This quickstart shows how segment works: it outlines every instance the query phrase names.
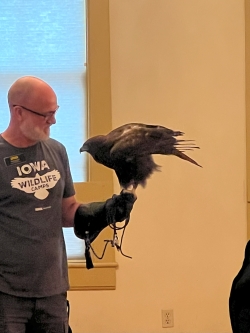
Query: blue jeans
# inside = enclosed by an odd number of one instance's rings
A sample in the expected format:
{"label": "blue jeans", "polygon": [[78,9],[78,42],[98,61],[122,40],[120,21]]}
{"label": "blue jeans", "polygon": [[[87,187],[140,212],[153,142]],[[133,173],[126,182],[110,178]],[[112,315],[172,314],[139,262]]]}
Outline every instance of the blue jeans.
{"label": "blue jeans", "polygon": [[0,333],[68,333],[67,297],[66,293],[53,296],[41,298],[30,298],[18,297],[0,292]]}

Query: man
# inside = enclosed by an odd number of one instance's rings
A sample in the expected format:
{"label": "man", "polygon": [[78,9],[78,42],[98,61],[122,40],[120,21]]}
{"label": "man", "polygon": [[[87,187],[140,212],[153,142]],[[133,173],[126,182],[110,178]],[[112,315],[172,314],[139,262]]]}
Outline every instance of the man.
{"label": "man", "polygon": [[242,266],[238,273],[233,280],[230,292],[229,301],[229,311],[231,323],[232,331],[234,333],[250,333],[250,241],[248,241],[245,248],[245,254]]}
{"label": "man", "polygon": [[58,108],[56,94],[50,86],[39,78],[27,76],[19,78],[10,88],[8,94],[8,100],[10,111],[10,122],[8,127],[0,136],[0,237],[1,241],[0,262],[0,333],[23,333],[27,332],[46,333],[60,333],[67,332],[68,328],[66,300],[66,293],[69,288],[67,270],[67,261],[63,236],[62,227],[74,227],[76,236],[84,239],[87,231],[91,242],[111,221],[122,221],[128,216],[136,199],[133,194],[124,192],[101,203],[92,203],[85,205],[76,202],[75,195],[67,154],[63,145],[50,138],[50,126],[56,123],[55,116]]}

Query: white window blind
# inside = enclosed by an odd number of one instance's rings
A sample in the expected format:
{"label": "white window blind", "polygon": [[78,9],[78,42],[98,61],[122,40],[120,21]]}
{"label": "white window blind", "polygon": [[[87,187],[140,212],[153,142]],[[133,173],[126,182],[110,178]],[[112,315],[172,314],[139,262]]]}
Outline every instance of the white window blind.
{"label": "white window blind", "polygon": [[[85,154],[79,154],[79,149],[86,138],[86,72],[84,64],[86,63],[86,31],[85,0],[43,0],[39,1],[29,0],[1,0],[0,5],[0,99],[1,106],[0,113],[0,131],[5,130],[9,122],[9,113],[7,101],[7,92],[12,83],[18,78],[25,75],[37,76],[49,83],[56,92],[60,106],[57,116],[57,123],[51,127],[51,136],[64,144],[68,152],[72,174],[74,182],[86,181]],[[74,236],[72,229],[64,229],[68,258],[77,258],[83,256],[83,243]]]}

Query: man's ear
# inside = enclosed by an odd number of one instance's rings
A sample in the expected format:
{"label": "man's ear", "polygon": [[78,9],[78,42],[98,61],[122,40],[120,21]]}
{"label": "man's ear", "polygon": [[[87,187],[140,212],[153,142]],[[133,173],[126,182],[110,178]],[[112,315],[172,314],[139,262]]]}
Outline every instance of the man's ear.
{"label": "man's ear", "polygon": [[12,112],[14,117],[19,120],[21,120],[23,117],[23,111],[21,107],[17,106],[16,106],[12,108]]}

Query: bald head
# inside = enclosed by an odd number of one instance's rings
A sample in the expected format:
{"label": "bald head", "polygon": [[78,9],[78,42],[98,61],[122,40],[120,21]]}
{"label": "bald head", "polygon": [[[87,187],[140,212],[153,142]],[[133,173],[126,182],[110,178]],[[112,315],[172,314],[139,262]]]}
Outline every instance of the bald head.
{"label": "bald head", "polygon": [[15,81],[10,88],[8,94],[8,102],[10,107],[13,105],[23,105],[27,107],[34,108],[36,109],[38,106],[41,111],[44,107],[46,110],[48,102],[54,104],[56,109],[57,102],[55,93],[51,87],[44,81],[36,77],[30,76],[24,76]]}
{"label": "bald head", "polygon": [[10,109],[10,120],[9,125],[6,130],[2,134],[3,138],[14,146],[19,147],[28,147],[42,140],[47,140],[50,135],[50,126],[56,123],[55,114],[58,108],[56,95],[53,89],[44,81],[36,77],[30,76],[24,76],[15,81],[10,88],[8,92],[8,101]]}

